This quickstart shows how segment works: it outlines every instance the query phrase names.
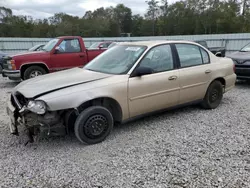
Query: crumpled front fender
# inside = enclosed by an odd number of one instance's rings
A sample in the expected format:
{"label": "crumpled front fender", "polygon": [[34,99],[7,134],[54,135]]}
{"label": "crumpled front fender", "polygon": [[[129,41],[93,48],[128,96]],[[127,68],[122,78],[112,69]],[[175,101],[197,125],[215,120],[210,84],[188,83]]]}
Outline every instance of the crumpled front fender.
{"label": "crumpled front fender", "polygon": [[56,91],[42,96],[35,100],[43,100],[47,105],[49,111],[53,111],[69,109],[77,108],[82,104],[88,101],[99,98],[109,98],[113,99],[119,103],[121,107],[124,117],[128,116],[128,103],[127,92],[128,76],[124,75],[119,77],[115,80],[116,83],[109,84],[111,83],[105,79],[106,84],[102,83],[95,83],[93,88],[92,83],[85,84],[74,86]]}

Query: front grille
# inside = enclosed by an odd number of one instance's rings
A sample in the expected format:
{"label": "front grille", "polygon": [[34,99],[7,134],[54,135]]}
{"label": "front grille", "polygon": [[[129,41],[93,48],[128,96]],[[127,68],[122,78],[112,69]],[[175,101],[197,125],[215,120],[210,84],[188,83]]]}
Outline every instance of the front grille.
{"label": "front grille", "polygon": [[239,76],[250,77],[250,67],[244,66],[236,66],[236,68],[235,72],[237,76]]}
{"label": "front grille", "polygon": [[12,58],[7,56],[2,58],[2,63],[3,69],[9,70],[9,63],[8,63],[11,59],[12,61]]}
{"label": "front grille", "polygon": [[3,61],[2,65],[3,69],[8,69],[8,66],[7,59],[3,59]]}
{"label": "front grille", "polygon": [[250,65],[246,63],[244,64],[235,64],[236,69],[237,67],[242,68],[250,68]]}

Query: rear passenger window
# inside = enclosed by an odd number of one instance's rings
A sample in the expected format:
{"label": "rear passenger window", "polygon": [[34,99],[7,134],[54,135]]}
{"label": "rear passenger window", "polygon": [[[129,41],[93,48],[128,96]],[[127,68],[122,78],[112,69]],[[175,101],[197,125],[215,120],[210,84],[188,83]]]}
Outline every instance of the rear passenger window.
{"label": "rear passenger window", "polygon": [[203,61],[200,50],[198,46],[190,44],[176,44],[176,48],[179,56],[181,67],[188,67],[192,66],[199,65],[203,64]]}
{"label": "rear passenger window", "polygon": [[204,49],[200,48],[203,60],[203,63],[206,64],[210,63],[209,56],[208,54]]}

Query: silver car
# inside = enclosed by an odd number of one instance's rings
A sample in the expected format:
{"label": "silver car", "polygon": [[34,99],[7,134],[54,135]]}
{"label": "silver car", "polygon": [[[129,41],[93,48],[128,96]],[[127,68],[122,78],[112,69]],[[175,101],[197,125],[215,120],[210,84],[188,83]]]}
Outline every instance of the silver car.
{"label": "silver car", "polygon": [[170,108],[186,105],[192,103],[198,103],[207,109],[213,109],[218,107],[222,99],[224,93],[228,91],[234,87],[236,76],[234,73],[234,65],[232,60],[228,58],[221,58],[217,57],[199,44],[186,41],[148,41],[144,42],[125,43],[117,45],[106,51],[92,61],[83,68],[75,68],[30,79],[19,84],[14,90],[10,96],[7,109],[10,119],[10,129],[13,134],[18,134],[18,126],[25,126],[31,142],[34,135],[41,134],[45,136],[50,135],[66,135],[72,127],[79,141],[90,144],[94,144],[103,141],[110,133],[115,122],[122,123],[155,112]]}

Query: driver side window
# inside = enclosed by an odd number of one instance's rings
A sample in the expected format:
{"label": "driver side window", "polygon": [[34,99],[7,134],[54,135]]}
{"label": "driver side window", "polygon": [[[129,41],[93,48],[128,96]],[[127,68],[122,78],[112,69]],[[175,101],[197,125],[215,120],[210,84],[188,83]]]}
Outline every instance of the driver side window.
{"label": "driver side window", "polygon": [[78,39],[66,39],[62,41],[59,46],[60,53],[76,53],[81,51],[80,46]]}
{"label": "driver side window", "polygon": [[162,45],[160,46],[159,46],[152,48],[142,60],[139,66],[142,67],[147,67],[152,69],[153,73],[157,73],[166,71],[171,70],[174,68],[173,62],[173,58],[171,49],[170,45]]}

